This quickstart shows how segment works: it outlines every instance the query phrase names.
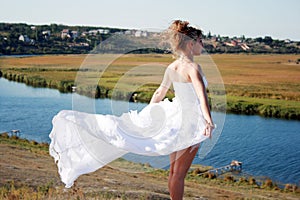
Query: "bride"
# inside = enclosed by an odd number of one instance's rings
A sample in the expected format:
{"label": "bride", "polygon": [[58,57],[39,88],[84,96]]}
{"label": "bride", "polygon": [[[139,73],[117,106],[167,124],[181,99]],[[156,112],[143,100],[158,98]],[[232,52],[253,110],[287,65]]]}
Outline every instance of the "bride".
{"label": "bride", "polygon": [[[76,179],[81,175],[92,172],[129,152],[138,154],[151,156],[170,155],[170,170],[168,184],[170,195],[173,200],[183,198],[184,188],[184,179],[199,148],[201,142],[211,137],[214,126],[209,107],[206,90],[207,82],[201,68],[192,58],[196,55],[200,55],[203,47],[202,38],[202,31],[189,25],[187,21],[175,20],[163,34],[165,41],[169,42],[177,59],[168,66],[164,75],[163,81],[154,93],[149,104],[141,112],[131,111],[120,116],[110,115],[91,114],[69,110],[60,111],[53,119],[53,128],[50,134],[51,141],[50,146],[50,154],[56,161],[61,179],[67,187],[71,187]],[[175,91],[175,96],[171,102],[164,98],[172,84]]]}

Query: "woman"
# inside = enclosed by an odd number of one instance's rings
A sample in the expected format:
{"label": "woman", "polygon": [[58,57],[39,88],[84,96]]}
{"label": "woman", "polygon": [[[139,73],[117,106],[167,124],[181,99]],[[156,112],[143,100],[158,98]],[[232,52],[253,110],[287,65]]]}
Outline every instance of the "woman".
{"label": "woman", "polygon": [[[175,20],[166,32],[166,35],[173,51],[179,58],[169,65],[164,78],[163,82],[154,94],[151,100],[151,103],[156,103],[161,101],[165,96],[172,82],[173,83],[192,84],[198,98],[199,98],[201,111],[205,120],[205,130],[202,131],[205,136],[211,137],[212,131],[214,129],[214,125],[211,116],[206,91],[206,81],[199,65],[192,60],[194,56],[200,55],[203,47],[202,38],[202,31],[193,27],[189,26],[189,23],[183,21]],[[172,200],[178,199],[182,199],[184,188],[184,179],[191,164],[198,150],[199,145],[195,145],[186,149],[185,149],[171,153],[170,158],[170,171],[168,185]]]}
{"label": "woman", "polygon": [[[164,75],[164,78],[160,86],[155,92],[150,103],[139,113],[135,111],[126,113],[120,116],[82,113],[77,111],[68,110],[64,110],[58,113],[53,119],[53,128],[50,134],[51,141],[49,149],[50,155],[54,157],[57,164],[59,173],[62,181],[67,187],[71,187],[76,179],[81,175],[92,172],[102,167],[129,152],[150,156],[170,155],[170,165],[169,188],[172,199],[183,199],[184,179],[201,142],[211,136],[214,127],[209,108],[206,92],[206,81],[199,65],[193,62],[193,55],[200,55],[203,46],[201,38],[202,34],[201,30],[189,26],[187,23],[176,19],[165,33],[178,59],[168,66]],[[172,102],[166,99],[162,101],[166,93],[172,84],[175,91],[175,97]]]}

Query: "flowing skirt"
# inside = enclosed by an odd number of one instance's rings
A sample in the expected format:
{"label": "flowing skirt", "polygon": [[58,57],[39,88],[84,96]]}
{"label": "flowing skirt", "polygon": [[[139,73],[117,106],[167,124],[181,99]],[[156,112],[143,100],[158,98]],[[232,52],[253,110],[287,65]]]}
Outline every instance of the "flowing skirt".
{"label": "flowing skirt", "polygon": [[190,146],[198,144],[207,138],[203,133],[205,126],[205,121],[201,112],[200,105],[193,103],[193,105],[186,104],[182,105],[175,97],[172,102],[166,99],[158,103],[154,103],[147,105],[141,112],[131,111],[120,116],[110,115],[92,114],[69,110],[60,111],[53,119],[53,128],[50,134],[51,143],[49,148],[51,156],[55,159],[62,182],[68,187],[71,187],[76,179],[81,175],[93,172],[129,152],[141,155],[150,156],[155,156],[168,155],[173,152],[184,149]]}

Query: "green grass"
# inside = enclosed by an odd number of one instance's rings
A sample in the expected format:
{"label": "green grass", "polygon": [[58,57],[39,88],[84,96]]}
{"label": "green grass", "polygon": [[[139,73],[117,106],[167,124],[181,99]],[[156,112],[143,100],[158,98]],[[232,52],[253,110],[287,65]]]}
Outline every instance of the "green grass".
{"label": "green grass", "polygon": [[300,102],[298,101],[291,101],[275,99],[266,99],[246,97],[236,96],[227,96],[227,110],[234,113],[241,114],[247,114],[249,115],[258,114],[262,116],[268,117],[272,117],[290,119],[295,119],[300,120]]}
{"label": "green grass", "polygon": [[6,132],[2,133],[0,133],[0,143],[15,145],[24,148],[22,149],[26,149],[32,152],[35,152],[43,154],[48,154],[49,150],[49,144],[44,142],[43,143],[39,143],[33,140],[29,140],[21,138],[15,135],[10,135]]}
{"label": "green grass", "polygon": [[[62,92],[71,92],[74,85],[77,86],[77,93],[94,98],[111,98],[129,100],[134,93],[136,93],[135,100],[141,102],[149,102],[153,93],[161,81],[164,68],[173,61],[170,55],[151,54],[143,55],[121,55],[105,54],[103,55],[52,55],[21,58],[0,58],[2,76],[10,80],[22,82],[35,87],[44,87],[55,88]],[[227,111],[242,114],[257,114],[268,117],[277,117],[289,119],[300,119],[300,84],[299,80],[300,74],[300,65],[295,62],[300,57],[297,55],[271,55],[218,54],[210,56],[197,57],[196,61],[200,63],[212,86],[220,82],[214,73],[214,67],[217,67],[224,82],[227,96]],[[221,108],[213,108],[216,110],[224,110],[224,105],[213,105]],[[174,95],[170,90],[167,96],[170,100]]]}

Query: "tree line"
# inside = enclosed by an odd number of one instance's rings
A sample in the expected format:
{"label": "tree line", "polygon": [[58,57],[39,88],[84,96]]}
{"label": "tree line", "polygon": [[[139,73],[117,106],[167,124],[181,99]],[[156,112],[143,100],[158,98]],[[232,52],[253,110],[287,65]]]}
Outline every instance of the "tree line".
{"label": "tree line", "polygon": [[[105,27],[83,26],[71,26],[59,24],[41,25],[31,25],[23,23],[0,23],[0,55],[11,55],[34,54],[85,54],[91,52],[95,47],[115,33],[125,33],[129,29],[124,29]],[[296,54],[300,53],[300,42],[296,42],[288,40],[277,40],[269,36],[254,38],[245,38],[244,36],[231,38],[229,37],[213,36],[210,32],[206,35],[204,35],[205,48],[208,53],[261,53]],[[159,49],[146,49],[135,51],[132,53],[159,53],[166,52]],[[124,51],[116,44],[111,48],[110,53],[118,53]],[[66,37],[62,37],[62,30],[68,30]],[[75,36],[75,32],[80,34]]]}

